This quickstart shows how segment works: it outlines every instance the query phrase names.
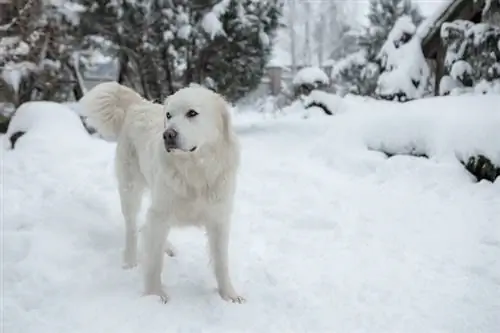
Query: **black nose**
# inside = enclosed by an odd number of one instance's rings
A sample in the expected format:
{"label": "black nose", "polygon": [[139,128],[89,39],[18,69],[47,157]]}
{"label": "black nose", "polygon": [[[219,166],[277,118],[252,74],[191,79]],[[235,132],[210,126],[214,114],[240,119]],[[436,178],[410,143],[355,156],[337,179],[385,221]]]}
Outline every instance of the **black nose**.
{"label": "black nose", "polygon": [[175,129],[171,128],[169,128],[163,133],[163,137],[165,141],[171,141],[175,140],[178,134],[178,133]]}

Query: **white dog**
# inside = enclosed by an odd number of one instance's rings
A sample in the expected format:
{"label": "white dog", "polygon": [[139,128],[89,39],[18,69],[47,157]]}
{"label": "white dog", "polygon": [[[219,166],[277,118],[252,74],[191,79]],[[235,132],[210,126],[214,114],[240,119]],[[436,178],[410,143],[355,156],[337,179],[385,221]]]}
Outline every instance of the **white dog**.
{"label": "white dog", "polygon": [[210,251],[220,296],[225,300],[240,303],[246,301],[234,289],[229,275],[228,262],[228,248],[231,216],[240,154],[237,138],[233,131],[227,104],[221,96],[201,86],[190,86],[182,89],[167,98],[164,105],[149,102],[131,89],[114,82],[107,82],[96,86],[80,100],[90,123],[103,136],[117,141],[115,162],[122,210],[126,226],[124,255],[124,267],[134,267],[137,263],[137,233],[136,220],[144,190],[150,188],[152,201],[148,211],[144,231],[144,291],[146,295],[158,295],[164,303],[168,297],[162,286],[161,279],[164,251],[172,252],[166,239],[172,226],[201,226],[206,228]]}

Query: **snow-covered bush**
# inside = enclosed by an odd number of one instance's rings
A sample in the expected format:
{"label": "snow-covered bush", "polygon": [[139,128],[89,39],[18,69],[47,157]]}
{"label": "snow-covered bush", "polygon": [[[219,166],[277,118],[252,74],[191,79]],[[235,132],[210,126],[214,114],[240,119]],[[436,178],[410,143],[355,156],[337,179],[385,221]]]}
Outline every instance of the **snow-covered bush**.
{"label": "snow-covered bush", "polygon": [[[491,95],[484,96],[462,96],[425,98],[404,103],[395,103],[384,101],[354,99],[347,97],[343,99],[343,108],[347,111],[334,118],[328,126],[328,130],[331,136],[324,146],[318,148],[323,151],[336,148],[349,154],[360,154],[367,150],[381,152],[388,157],[403,155],[427,158],[434,160],[463,164],[478,180],[483,179],[493,180],[500,175],[500,146],[497,142],[500,138],[500,113],[492,105],[500,104],[500,95]],[[335,158],[343,158],[336,151]]]}
{"label": "snow-covered bush", "polygon": [[351,54],[345,58],[337,62],[334,66],[332,72],[332,85],[337,93],[343,96],[348,94],[352,94],[366,96],[372,95],[375,90],[379,73],[379,68],[378,64],[371,62],[367,59],[367,54],[365,50],[361,50]]}
{"label": "snow-covered bush", "polygon": [[61,144],[62,139],[67,133],[73,136],[89,136],[78,114],[69,107],[55,102],[38,101],[23,103],[16,111],[11,119],[6,133],[4,137],[4,146],[9,149],[13,149],[18,139],[25,136],[33,138],[33,142],[39,136],[54,138],[54,145]]}
{"label": "snow-covered bush", "polygon": [[342,98],[334,94],[319,90],[312,90],[309,95],[303,97],[303,102],[305,109],[318,108],[322,110],[325,114],[330,115],[334,115],[342,111]]}
{"label": "snow-covered bush", "polygon": [[489,93],[496,93],[500,84],[500,27],[487,23],[482,23],[474,24],[473,22],[462,20],[456,20],[456,21],[443,23],[441,27],[441,38],[446,48],[445,63],[445,75],[441,80],[440,94],[444,95],[469,94],[478,93],[482,94]]}
{"label": "snow-covered bush", "polygon": [[330,83],[330,81],[328,77],[322,69],[318,67],[305,67],[298,71],[292,81],[294,92],[295,97],[303,95],[308,96],[314,89],[324,89],[328,87]]}
{"label": "snow-covered bush", "polygon": [[403,16],[410,17],[413,24],[418,25],[423,19],[418,7],[413,5],[411,0],[370,0],[368,14],[368,19],[369,23],[363,32],[357,34],[356,43],[357,47],[356,52],[344,58],[335,66],[333,75],[334,86],[338,88],[338,92],[343,95],[349,93],[367,96],[375,96],[380,69],[378,57],[392,30],[398,20]]}
{"label": "snow-covered bush", "polygon": [[381,50],[377,58],[381,64],[382,72],[379,78],[376,93],[380,98],[388,100],[396,100],[401,102],[421,98],[431,91],[430,82],[430,73],[431,73],[421,48],[421,41],[418,37],[414,37],[416,32],[416,27],[410,16],[403,16],[398,19]]}

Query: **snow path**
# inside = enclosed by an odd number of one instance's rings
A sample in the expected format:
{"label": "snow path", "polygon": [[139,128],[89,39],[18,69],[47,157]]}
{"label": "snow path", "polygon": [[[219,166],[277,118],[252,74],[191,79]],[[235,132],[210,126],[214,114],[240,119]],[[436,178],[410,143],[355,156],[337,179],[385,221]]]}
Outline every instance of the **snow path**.
{"label": "snow path", "polygon": [[2,151],[3,293],[4,333],[218,332],[496,332],[500,325],[500,182],[474,184],[460,165],[406,157],[383,160],[376,152],[358,156],[341,155],[338,160],[333,152],[327,150],[328,124],[321,120],[276,119],[263,121],[243,120],[236,122],[244,150],[231,243],[232,276],[237,290],[249,300],[245,305],[233,305],[219,300],[207,258],[203,233],[195,229],[175,230],[170,238],[179,253],[175,259],[167,258],[163,280],[172,299],[166,306],[151,298],[141,297],[140,270],[125,271],[120,268],[123,228],[113,172],[113,145],[94,139],[76,140],[73,145],[59,145],[58,141],[19,139],[17,151]]}

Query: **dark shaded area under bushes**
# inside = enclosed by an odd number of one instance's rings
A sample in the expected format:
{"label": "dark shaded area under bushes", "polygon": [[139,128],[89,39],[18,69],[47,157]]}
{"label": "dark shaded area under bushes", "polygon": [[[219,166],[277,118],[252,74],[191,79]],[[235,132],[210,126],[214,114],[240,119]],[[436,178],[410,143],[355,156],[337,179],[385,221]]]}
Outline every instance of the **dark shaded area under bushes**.
{"label": "dark shaded area under bushes", "polygon": [[[470,156],[466,161],[462,160],[458,161],[464,166],[467,171],[475,177],[476,181],[486,180],[492,182],[496,181],[496,178],[500,176],[500,166],[495,165],[489,158],[481,154],[475,156]],[[420,151],[414,147],[410,147],[407,151],[392,152],[382,148],[369,148],[367,149],[374,151],[381,152],[389,158],[396,156],[412,156],[418,158],[430,158],[425,152]]]}

